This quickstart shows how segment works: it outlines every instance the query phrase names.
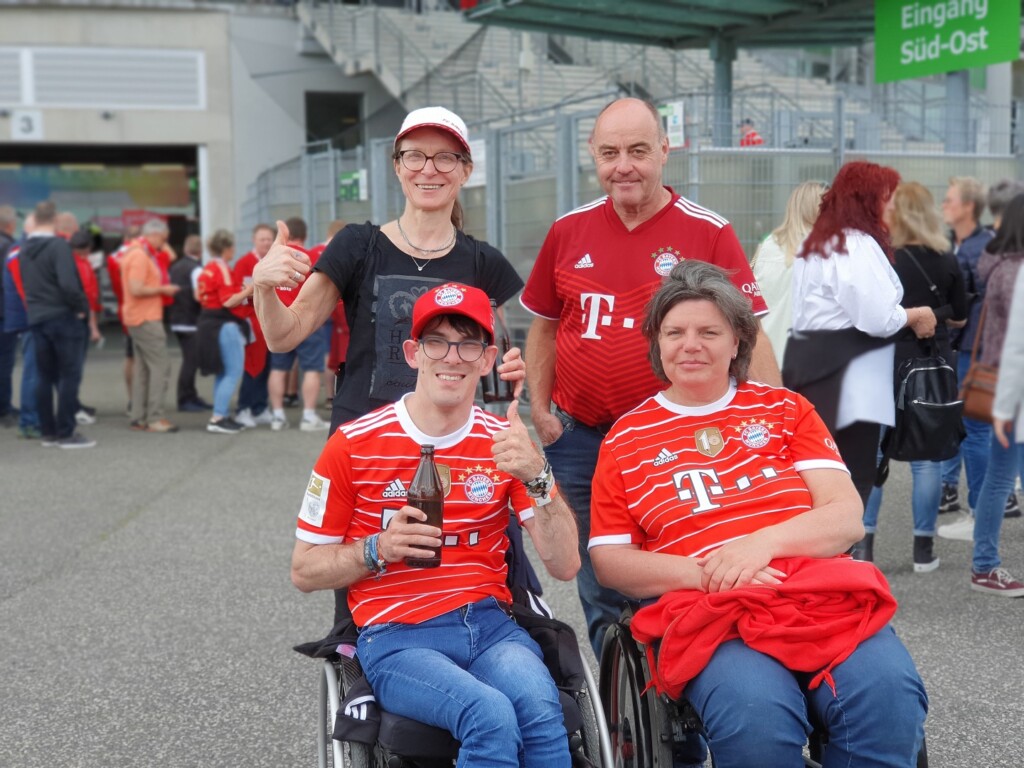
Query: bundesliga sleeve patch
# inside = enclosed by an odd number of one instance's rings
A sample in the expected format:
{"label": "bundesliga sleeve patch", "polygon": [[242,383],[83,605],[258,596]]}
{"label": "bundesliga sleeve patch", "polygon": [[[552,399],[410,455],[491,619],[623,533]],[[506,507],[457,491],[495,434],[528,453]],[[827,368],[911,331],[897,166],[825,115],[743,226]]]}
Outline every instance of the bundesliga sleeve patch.
{"label": "bundesliga sleeve patch", "polygon": [[299,519],[316,528],[322,528],[331,480],[312,471],[309,482],[305,491],[303,500],[299,515]]}

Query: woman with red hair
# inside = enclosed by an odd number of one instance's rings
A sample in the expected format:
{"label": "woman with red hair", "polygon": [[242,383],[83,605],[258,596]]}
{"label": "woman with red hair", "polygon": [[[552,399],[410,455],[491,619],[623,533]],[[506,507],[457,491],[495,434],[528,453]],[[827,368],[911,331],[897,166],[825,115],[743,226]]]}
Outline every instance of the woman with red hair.
{"label": "woman with red hair", "polygon": [[[894,425],[895,407],[892,391],[894,356],[892,336],[907,326],[920,338],[933,336],[937,319],[930,307],[901,308],[903,288],[892,266],[892,247],[884,216],[901,178],[894,169],[863,161],[844,164],[822,199],[820,214],[796,258],[793,274],[793,317],[792,336],[786,350],[783,372],[785,385],[804,395],[813,403],[832,434],[862,500],[865,504],[875,477],[879,425]],[[869,539],[855,547],[855,556],[871,560]]]}

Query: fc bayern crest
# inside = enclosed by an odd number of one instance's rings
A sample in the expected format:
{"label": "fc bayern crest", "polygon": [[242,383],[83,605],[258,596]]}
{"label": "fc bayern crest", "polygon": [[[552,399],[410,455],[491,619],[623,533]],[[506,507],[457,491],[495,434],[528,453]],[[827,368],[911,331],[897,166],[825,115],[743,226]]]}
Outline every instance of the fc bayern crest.
{"label": "fc bayern crest", "polygon": [[464,293],[462,289],[454,285],[449,284],[439,288],[435,294],[435,301],[437,305],[444,307],[453,307],[461,303],[464,298]]}
{"label": "fc bayern crest", "polygon": [[761,424],[751,424],[743,429],[740,436],[741,440],[747,447],[756,449],[763,447],[768,444],[771,436],[769,429],[765,426]]}
{"label": "fc bayern crest", "polygon": [[494,482],[488,475],[480,473],[474,473],[467,478],[464,483],[465,492],[468,500],[474,503],[485,503],[490,501],[494,495]]}
{"label": "fc bayern crest", "polygon": [[681,255],[678,250],[670,246],[660,248],[655,252],[651,254],[653,260],[656,273],[663,277],[668,276],[673,268],[678,264],[681,259]]}

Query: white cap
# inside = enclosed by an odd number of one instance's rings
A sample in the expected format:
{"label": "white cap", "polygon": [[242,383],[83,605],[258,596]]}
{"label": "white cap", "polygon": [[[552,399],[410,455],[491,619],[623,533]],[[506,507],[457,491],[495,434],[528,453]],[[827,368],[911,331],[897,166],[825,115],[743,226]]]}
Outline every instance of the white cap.
{"label": "white cap", "polygon": [[421,108],[410,112],[405,119],[395,140],[395,147],[405,135],[414,130],[425,127],[437,128],[448,132],[456,138],[465,150],[469,151],[468,131],[464,122],[458,115],[443,107],[434,106]]}

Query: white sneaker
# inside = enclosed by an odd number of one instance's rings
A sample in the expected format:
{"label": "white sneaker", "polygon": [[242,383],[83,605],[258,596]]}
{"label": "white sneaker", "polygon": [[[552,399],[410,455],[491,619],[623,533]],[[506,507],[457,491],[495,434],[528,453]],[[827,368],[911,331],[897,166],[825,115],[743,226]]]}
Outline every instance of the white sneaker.
{"label": "white sneaker", "polygon": [[270,425],[273,420],[273,416],[269,408],[266,408],[258,414],[252,417],[256,425]]}
{"label": "white sneaker", "polygon": [[76,412],[75,417],[76,423],[80,425],[92,425],[96,423],[96,418],[83,409]]}
{"label": "white sneaker", "polygon": [[249,408],[239,410],[234,418],[235,422],[247,428],[256,428],[256,422]]}
{"label": "white sneaker", "polygon": [[329,422],[323,420],[318,415],[314,415],[311,417],[304,417],[300,422],[300,430],[310,432],[327,430],[330,426]]}
{"label": "white sneaker", "polygon": [[937,530],[938,536],[945,539],[973,542],[974,536],[974,529],[975,521],[973,515],[967,514],[963,514],[959,519],[952,523],[939,526]]}
{"label": "white sneaker", "polygon": [[289,427],[289,424],[287,420],[283,418],[272,417],[270,424],[271,430],[276,431],[280,431]]}

